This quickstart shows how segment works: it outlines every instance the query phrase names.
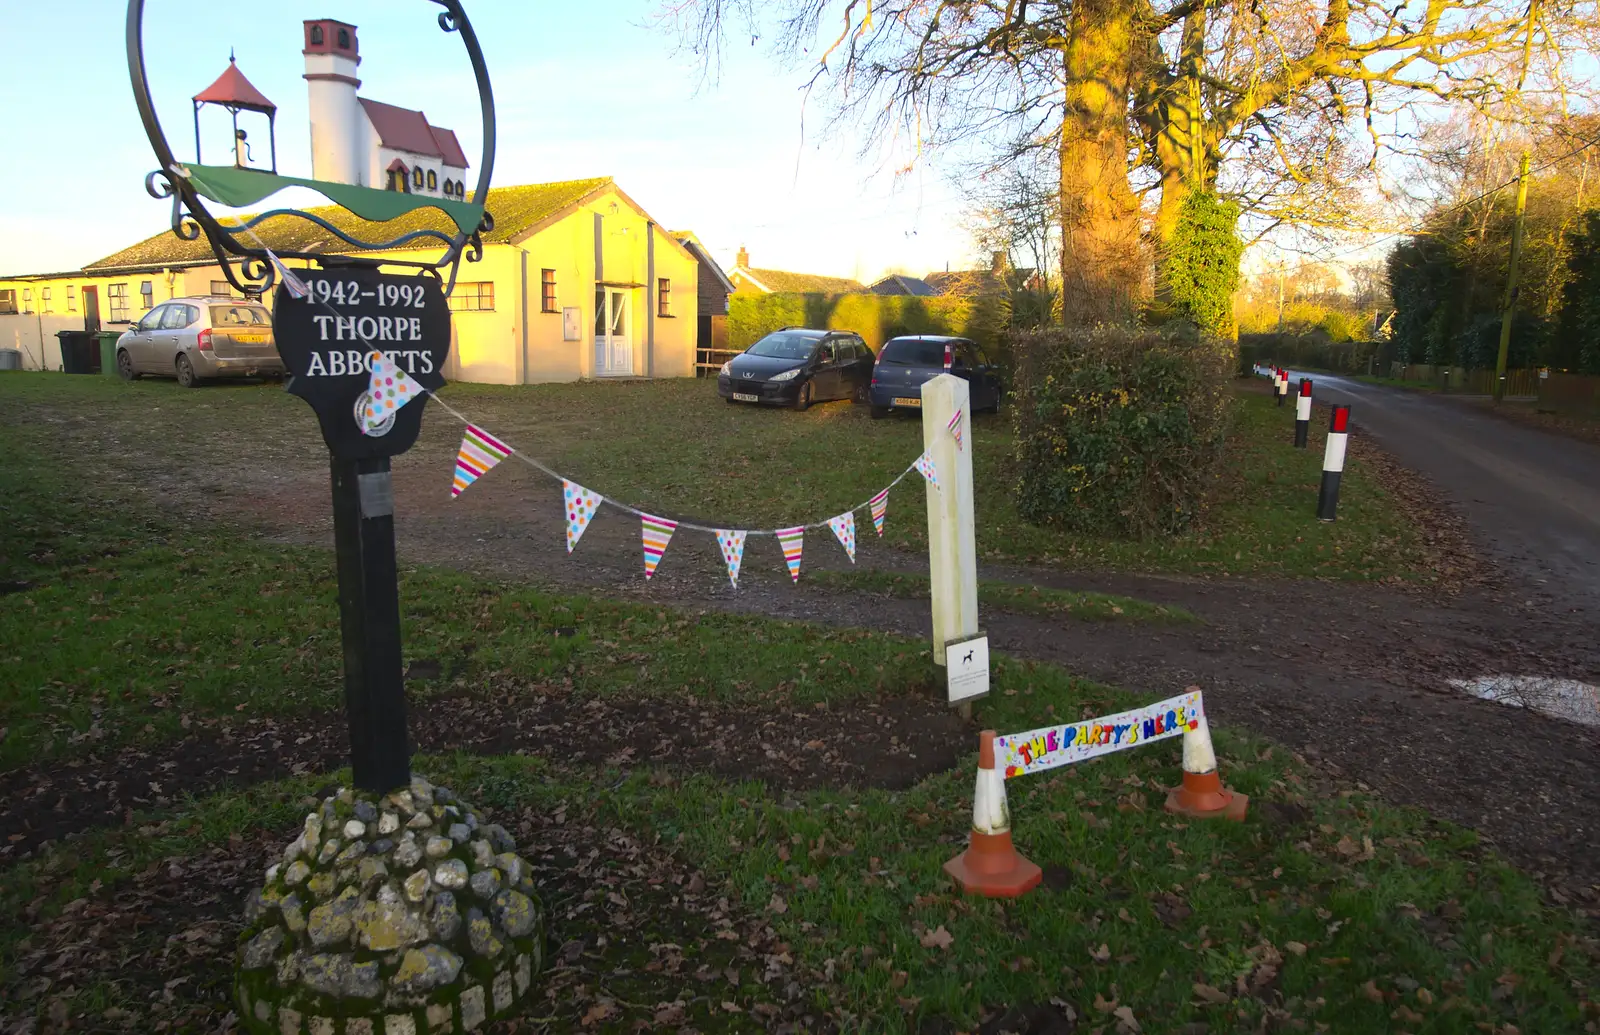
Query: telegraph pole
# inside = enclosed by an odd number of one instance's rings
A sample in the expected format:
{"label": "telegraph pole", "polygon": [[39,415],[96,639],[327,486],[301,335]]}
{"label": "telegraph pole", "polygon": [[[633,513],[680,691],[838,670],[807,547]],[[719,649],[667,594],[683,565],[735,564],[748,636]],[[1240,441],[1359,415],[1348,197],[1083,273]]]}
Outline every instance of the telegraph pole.
{"label": "telegraph pole", "polygon": [[1496,365],[1496,379],[1493,392],[1493,400],[1498,403],[1503,400],[1513,316],[1518,291],[1518,268],[1524,233],[1525,212],[1530,165],[1530,154],[1525,150],[1521,157],[1511,250]]}

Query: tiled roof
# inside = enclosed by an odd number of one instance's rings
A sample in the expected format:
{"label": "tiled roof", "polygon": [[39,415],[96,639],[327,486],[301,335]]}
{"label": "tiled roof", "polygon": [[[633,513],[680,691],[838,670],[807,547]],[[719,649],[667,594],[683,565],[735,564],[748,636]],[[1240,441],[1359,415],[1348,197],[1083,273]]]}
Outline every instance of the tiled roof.
{"label": "tiled roof", "polygon": [[881,279],[870,286],[869,290],[876,294],[917,296],[924,297],[936,295],[936,291],[923,279],[899,274],[891,274]]}
{"label": "tiled roof", "polygon": [[1010,294],[1012,290],[1026,285],[1035,276],[1035,270],[1031,268],[1007,269],[1003,275],[998,275],[991,269],[981,269],[937,272],[929,273],[923,279],[934,292],[941,295],[982,296],[994,296]]}
{"label": "tiled roof", "polygon": [[192,99],[198,102],[215,103],[268,113],[275,112],[276,106],[257,89],[238,69],[231,57],[229,65],[213,83]]}
{"label": "tiled roof", "polygon": [[358,98],[379,137],[381,144],[386,147],[441,159],[447,164],[466,168],[466,160],[452,131],[432,126],[422,112],[391,105],[366,98]]}
{"label": "tiled roof", "polygon": [[[491,188],[486,206],[496,222],[494,230],[484,236],[485,243],[512,242],[549,217],[613,182],[610,177]],[[215,261],[205,237],[186,242],[165,231],[87,266],[88,271],[209,264]],[[305,209],[353,236],[367,240],[386,240],[417,229],[434,229],[453,234],[455,225],[437,208],[421,208],[387,223],[378,224],[359,218],[338,205]],[[338,254],[356,250],[313,223],[300,218],[284,216],[271,218],[254,229],[256,234],[273,250]],[[427,241],[411,247],[428,247]]]}
{"label": "tiled roof", "polygon": [[866,291],[865,286],[852,279],[757,268],[735,267],[728,275],[738,281],[740,274],[759,283],[771,292],[839,294],[844,293],[862,293]]}

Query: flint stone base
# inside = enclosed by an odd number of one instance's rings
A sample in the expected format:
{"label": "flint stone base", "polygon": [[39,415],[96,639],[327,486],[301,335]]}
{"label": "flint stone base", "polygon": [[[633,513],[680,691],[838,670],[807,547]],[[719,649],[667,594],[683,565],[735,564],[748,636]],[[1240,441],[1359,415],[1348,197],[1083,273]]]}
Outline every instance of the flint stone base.
{"label": "flint stone base", "polygon": [[[543,963],[544,913],[529,876],[530,869],[505,829],[487,823],[452,793],[415,776],[408,787],[373,801],[343,789],[306,816],[301,833],[267,869],[266,883],[248,899],[235,972],[235,996],[241,1027],[254,1035],[465,1035],[519,1009]],[[396,836],[367,844],[351,839],[351,831],[371,825]],[[450,829],[450,839],[430,834],[441,825]]]}

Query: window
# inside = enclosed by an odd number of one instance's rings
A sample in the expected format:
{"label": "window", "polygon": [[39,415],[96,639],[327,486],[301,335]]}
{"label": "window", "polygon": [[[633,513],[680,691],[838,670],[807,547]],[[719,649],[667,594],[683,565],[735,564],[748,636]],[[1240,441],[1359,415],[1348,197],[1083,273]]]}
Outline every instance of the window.
{"label": "window", "polygon": [[33,312],[32,303],[32,289],[25,287],[22,291],[22,297],[23,303],[22,310],[24,314],[29,314]]}
{"label": "window", "polygon": [[424,185],[424,171],[419,167],[413,170],[412,181],[415,188],[420,190]]}
{"label": "window", "polygon": [[188,326],[199,313],[194,307],[178,304],[170,304],[163,307],[165,313],[159,325],[161,330],[179,330]]}
{"label": "window", "polygon": [[670,280],[666,278],[658,278],[657,293],[657,315],[661,317],[670,317]]}
{"label": "window", "polygon": [[141,308],[148,309],[153,306],[153,283],[149,280],[145,280],[140,283]]}
{"label": "window", "polygon": [[264,308],[247,305],[236,305],[230,306],[214,305],[209,308],[212,327],[231,326],[245,327],[250,326],[270,326],[270,317]]}
{"label": "window", "polygon": [[137,323],[134,328],[140,331],[149,331],[159,328],[168,311],[173,306],[167,305],[162,305],[145,314]]}
{"label": "window", "polygon": [[77,311],[77,289],[75,285],[69,285],[66,289],[66,303],[67,311],[72,312]]}
{"label": "window", "polygon": [[435,171],[429,170],[426,175],[427,185],[427,189],[431,191],[437,190],[438,182]]}
{"label": "window", "polygon": [[347,50],[350,48],[351,40],[348,29],[341,28],[338,32],[338,48]]}
{"label": "window", "polygon": [[448,299],[448,308],[452,311],[486,311],[494,309],[494,284],[490,282],[465,282],[457,284]]}
{"label": "window", "polygon": [[321,25],[313,25],[310,29],[310,45],[317,46],[323,45],[325,41],[324,31]]}
{"label": "window", "polygon": [[9,315],[18,314],[17,294],[15,289],[0,289],[0,314]]}
{"label": "window", "polygon": [[52,303],[52,289],[44,286],[41,290],[41,309],[44,314],[49,314],[53,312]]}
{"label": "window", "polygon": [[547,313],[553,313],[557,312],[555,269],[541,269],[541,311]]}
{"label": "window", "polygon": [[446,197],[454,197],[454,181],[447,178],[443,182],[443,192]]}
{"label": "window", "polygon": [[107,285],[107,293],[109,305],[109,322],[116,323],[126,323],[130,321],[127,283]]}
{"label": "window", "polygon": [[388,170],[388,178],[387,189],[400,192],[409,192],[407,170],[402,164]]}

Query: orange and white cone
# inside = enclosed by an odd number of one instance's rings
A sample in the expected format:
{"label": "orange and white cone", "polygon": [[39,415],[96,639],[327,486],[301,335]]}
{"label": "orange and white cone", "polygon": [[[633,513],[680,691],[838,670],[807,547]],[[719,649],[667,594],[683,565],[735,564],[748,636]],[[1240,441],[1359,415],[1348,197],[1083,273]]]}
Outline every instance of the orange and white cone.
{"label": "orange and white cone", "polygon": [[1206,718],[1202,711],[1183,733],[1183,774],[1181,784],[1169,790],[1165,806],[1166,811],[1200,819],[1219,818],[1244,821],[1249,797],[1224,786],[1221,781]]}
{"label": "orange and white cone", "polygon": [[1018,897],[1039,884],[1042,877],[1041,868],[1019,855],[1013,846],[1003,776],[995,767],[995,730],[980,732],[980,756],[975,788],[973,826],[968,850],[944,864],[944,869],[965,892],[990,897]]}

